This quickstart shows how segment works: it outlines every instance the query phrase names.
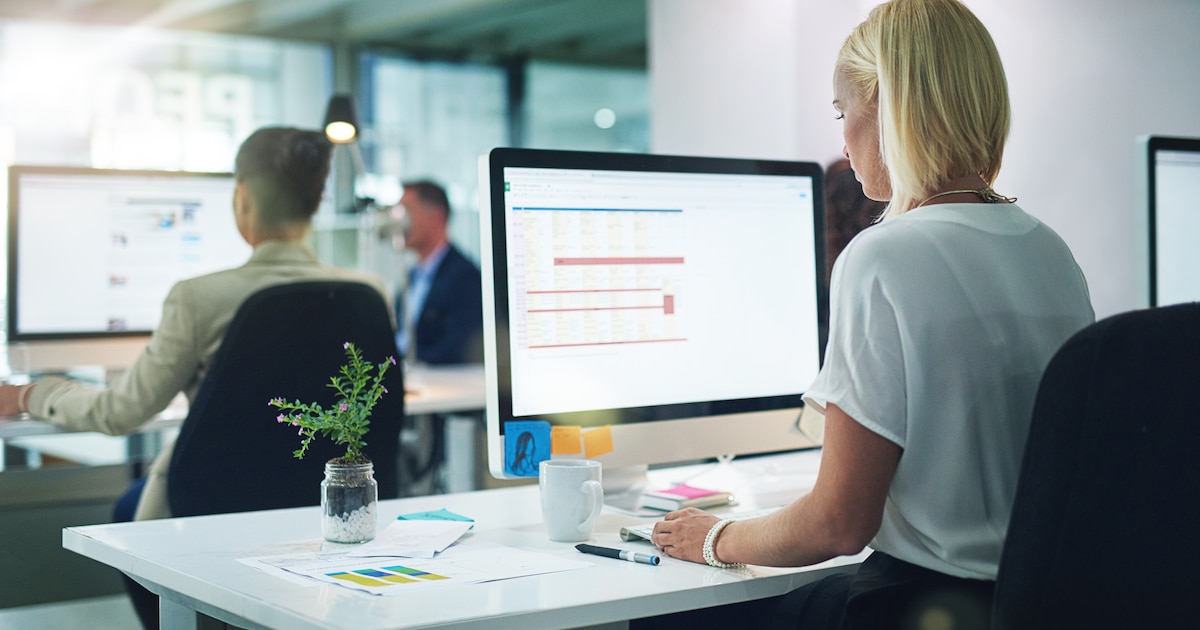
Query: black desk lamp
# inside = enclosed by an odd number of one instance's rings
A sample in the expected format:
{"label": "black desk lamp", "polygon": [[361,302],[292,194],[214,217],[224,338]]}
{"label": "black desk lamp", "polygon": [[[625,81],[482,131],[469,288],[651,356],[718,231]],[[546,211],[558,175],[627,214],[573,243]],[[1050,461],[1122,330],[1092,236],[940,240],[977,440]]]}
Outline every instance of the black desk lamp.
{"label": "black desk lamp", "polygon": [[326,112],[324,129],[328,139],[335,144],[345,144],[354,142],[358,135],[359,125],[353,96],[348,94],[336,94],[331,97]]}
{"label": "black desk lamp", "polygon": [[[353,173],[361,174],[366,172],[364,161],[357,141],[360,128],[353,96],[349,94],[334,94],[330,99],[326,110],[324,130],[327,138],[334,144],[347,145],[351,156]],[[368,201],[357,197],[357,177],[352,175],[349,185],[350,196],[353,200],[350,210],[354,212],[362,211]]]}

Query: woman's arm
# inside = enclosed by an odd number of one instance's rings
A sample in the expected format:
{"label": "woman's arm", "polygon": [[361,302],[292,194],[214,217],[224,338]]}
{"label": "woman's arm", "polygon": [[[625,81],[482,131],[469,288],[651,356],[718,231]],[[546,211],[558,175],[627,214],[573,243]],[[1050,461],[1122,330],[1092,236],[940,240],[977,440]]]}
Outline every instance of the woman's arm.
{"label": "woman's arm", "polygon": [[26,408],[33,417],[76,431],[94,431],[112,435],[127,435],[137,430],[168,405],[173,398],[198,375],[200,353],[197,346],[193,312],[195,300],[186,281],[174,285],[164,302],[162,318],[149,343],[126,373],[107,388],[96,388],[59,377],[49,377],[35,381],[25,398]]}
{"label": "woman's arm", "polygon": [[[722,530],[714,547],[715,557],[723,562],[778,566],[802,566],[861,551],[878,531],[888,490],[902,451],[900,447],[864,427],[835,405],[829,404],[826,410],[824,442],[818,477],[812,491],[791,504],[768,516],[731,523]],[[703,564],[702,549],[706,535],[719,518],[699,510],[688,509],[670,513],[655,526],[653,541],[665,554]]]}
{"label": "woman's arm", "polygon": [[28,393],[29,385],[16,385],[2,384],[0,387],[0,418],[9,417],[14,417],[25,411],[27,407]]}

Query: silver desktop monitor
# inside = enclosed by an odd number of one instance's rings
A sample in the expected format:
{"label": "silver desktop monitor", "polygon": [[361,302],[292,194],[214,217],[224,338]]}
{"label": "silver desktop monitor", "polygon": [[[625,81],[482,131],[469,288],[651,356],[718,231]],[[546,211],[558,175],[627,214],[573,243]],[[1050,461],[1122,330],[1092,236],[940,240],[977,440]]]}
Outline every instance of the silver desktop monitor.
{"label": "silver desktop monitor", "polygon": [[537,476],[537,462],[548,457],[589,457],[603,462],[606,487],[618,485],[615,474],[656,464],[815,447],[820,438],[799,429],[803,394],[818,373],[823,345],[820,321],[828,300],[823,287],[822,171],[816,163],[740,159],[500,148],[481,159],[481,222],[484,289],[488,459],[492,476],[503,478]]}
{"label": "silver desktop monitor", "polygon": [[1139,139],[1138,178],[1139,211],[1138,252],[1140,270],[1138,277],[1138,305],[1150,307],[1200,301],[1200,246],[1200,196],[1200,138],[1149,136]]}
{"label": "silver desktop monitor", "polygon": [[82,365],[128,366],[158,324],[164,300],[172,284],[182,279],[243,264],[252,251],[237,231],[232,208],[234,182],[232,174],[12,165],[9,170],[7,341],[27,344],[33,368],[59,369]]}

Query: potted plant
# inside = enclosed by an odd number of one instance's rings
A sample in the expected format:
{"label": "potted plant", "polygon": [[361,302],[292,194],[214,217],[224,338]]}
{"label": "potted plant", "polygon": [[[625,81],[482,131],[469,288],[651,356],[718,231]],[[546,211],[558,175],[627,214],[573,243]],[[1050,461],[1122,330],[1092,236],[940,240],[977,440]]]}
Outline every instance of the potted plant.
{"label": "potted plant", "polygon": [[342,543],[365,542],[374,538],[376,529],[377,486],[373,476],[373,464],[362,452],[370,423],[370,413],[382,395],[388,393],[383,381],[388,369],[396,363],[395,357],[389,357],[376,366],[364,360],[360,351],[352,342],[343,343],[348,360],[330,380],[327,386],[338,392],[334,407],[327,409],[316,403],[289,402],[281,397],[270,400],[269,404],[281,410],[277,422],[298,428],[301,444],[293,456],[303,458],[313,440],[320,434],[347,448],[345,455],[326,461],[325,478],[321,483],[322,533],[326,540]]}

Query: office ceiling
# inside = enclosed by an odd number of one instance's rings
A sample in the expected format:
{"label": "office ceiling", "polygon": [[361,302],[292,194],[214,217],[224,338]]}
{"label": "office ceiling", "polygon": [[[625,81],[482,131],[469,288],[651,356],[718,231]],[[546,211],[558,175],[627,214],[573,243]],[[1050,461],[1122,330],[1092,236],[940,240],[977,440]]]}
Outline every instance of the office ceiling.
{"label": "office ceiling", "polygon": [[341,43],[353,46],[395,48],[416,54],[453,58],[497,59],[511,57],[645,68],[646,50],[646,0],[0,0],[0,18],[33,19],[111,25],[137,25]]}

